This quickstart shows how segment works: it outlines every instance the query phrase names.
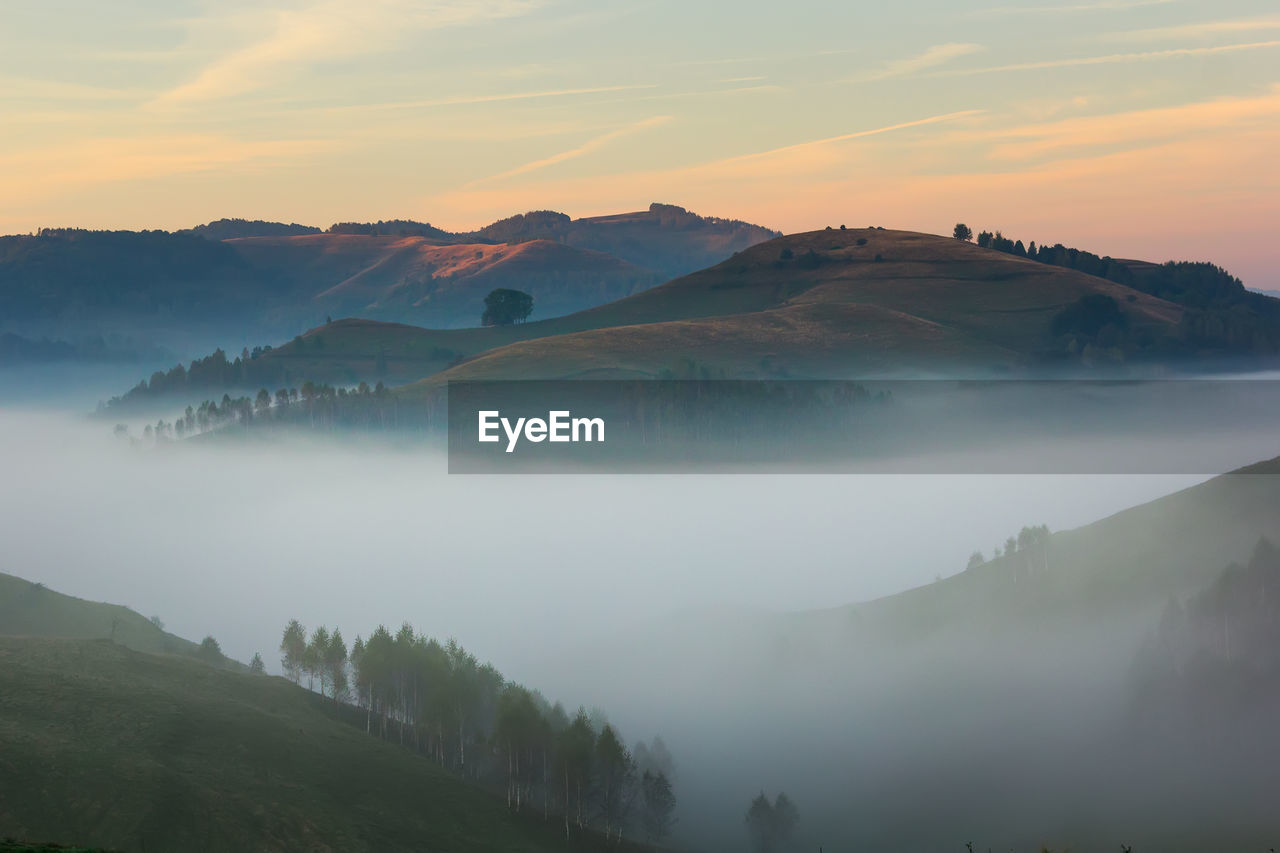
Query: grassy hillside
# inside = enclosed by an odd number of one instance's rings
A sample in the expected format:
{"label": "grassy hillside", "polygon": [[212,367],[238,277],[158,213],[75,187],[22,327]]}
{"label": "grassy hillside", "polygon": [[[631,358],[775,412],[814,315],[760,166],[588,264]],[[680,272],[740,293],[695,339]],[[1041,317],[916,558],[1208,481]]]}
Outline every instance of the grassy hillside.
{"label": "grassy hillside", "polygon": [[290,281],[316,313],[423,323],[445,327],[478,325],[485,295],[497,287],[522,289],[535,297],[535,316],[552,317],[608,302],[660,283],[660,274],[609,255],[543,240],[509,244],[447,244],[422,236],[382,236],[326,233],[310,235],[235,239],[226,241],[252,268],[275,278]]}
{"label": "grassy hillside", "polygon": [[[198,644],[166,632],[146,618],[125,606],[89,601],[50,590],[46,586],[0,572],[0,636],[21,637],[52,637],[82,639],[106,639],[133,650],[152,653],[195,656],[199,649]],[[232,668],[245,668],[234,661],[225,661]]]}
{"label": "grassy hillside", "polygon": [[[713,373],[740,377],[790,375],[854,375],[871,371],[975,366],[1000,369],[1064,359],[1102,342],[1058,331],[1058,316],[1086,297],[1104,297],[1118,306],[1126,326],[1125,339],[1106,348],[1108,358],[1175,338],[1181,313],[1178,306],[1099,278],[1014,257],[949,238],[910,232],[874,230],[830,230],[787,236],[751,248],[718,265],[609,305],[510,332],[527,340],[504,349],[494,349],[431,380],[424,388],[454,378],[559,378],[613,372],[654,375],[681,362],[695,362]],[[484,342],[475,336],[457,343],[461,352]]]}
{"label": "grassy hillside", "polygon": [[1246,562],[1261,537],[1280,542],[1280,462],[1280,457],[1245,468],[1072,530],[1053,532],[1046,547],[1005,555],[932,584],[869,602],[789,618],[793,627],[820,630],[841,626],[890,642],[924,638],[954,630],[993,633],[1060,626],[1086,630],[1089,625],[1128,621],[1137,636],[1153,627],[1157,615],[1170,599],[1182,600],[1205,589],[1230,561]]}
{"label": "grassy hillside", "polygon": [[801,233],[758,244],[717,265],[617,301],[563,317],[500,328],[433,330],[344,322],[309,331],[302,340],[273,350],[264,362],[278,373],[335,381],[368,373],[381,352],[390,378],[427,377],[457,361],[471,359],[423,386],[427,389],[446,379],[479,377],[550,378],[607,373],[653,375],[687,360],[740,376],[814,375],[839,364],[856,371],[970,364],[1006,368],[1062,352],[1050,329],[1056,315],[1085,295],[1105,294],[1122,303],[1132,335],[1156,338],[1175,333],[1181,308],[1102,279],[1017,258],[949,238],[915,233],[866,229]]}
{"label": "grassy hillside", "polygon": [[0,778],[22,784],[5,786],[0,802],[0,835],[133,850],[272,851],[522,851],[596,849],[594,839],[568,844],[554,821],[513,816],[498,799],[469,785],[425,759],[334,718],[329,702],[280,678],[234,673],[182,658],[144,654],[102,640],[0,639]]}

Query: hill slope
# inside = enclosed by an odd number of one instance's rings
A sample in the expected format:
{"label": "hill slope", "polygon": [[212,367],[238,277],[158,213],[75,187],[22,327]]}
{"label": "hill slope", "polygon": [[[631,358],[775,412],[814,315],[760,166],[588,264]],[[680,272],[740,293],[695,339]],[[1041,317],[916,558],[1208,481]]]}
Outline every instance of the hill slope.
{"label": "hill slope", "polygon": [[[720,264],[618,302],[505,334],[537,339],[490,351],[433,379],[431,384],[456,378],[562,378],[607,370],[654,375],[678,360],[690,360],[731,376],[788,375],[844,375],[883,369],[979,367],[1002,368],[1066,357],[1088,346],[1105,345],[1122,352],[1174,338],[1182,311],[1178,306],[1103,279],[1010,256],[952,239],[911,232],[851,229],[790,235],[751,248]],[[1081,331],[1058,329],[1059,316],[1086,297],[1102,298],[1118,308],[1126,331],[1110,343]]]}
{"label": "hill slope", "polygon": [[[53,637],[73,639],[108,639],[119,645],[138,651],[160,654],[173,654],[193,657],[200,651],[197,644],[167,632],[128,607],[85,600],[50,590],[45,586],[0,572],[0,636],[23,637]],[[241,664],[226,659],[228,667],[244,669]]]}
{"label": "hill slope", "polygon": [[338,223],[322,234],[312,226],[245,220],[219,220],[179,233],[46,229],[35,235],[0,236],[0,332],[69,339],[111,333],[141,336],[143,341],[191,348],[193,339],[242,340],[287,338],[331,315],[351,314],[444,327],[476,324],[484,294],[498,286],[533,291],[537,316],[553,316],[606,302],[728,257],[733,251],[773,237],[774,231],[745,223],[696,215],[672,206],[654,205],[649,211],[579,220],[559,214],[524,214],[475,232],[454,233],[416,222]]}
{"label": "hill slope", "polygon": [[7,786],[0,802],[0,835],[138,850],[383,851],[399,850],[524,851],[594,849],[592,838],[568,844],[554,822],[514,817],[497,798],[469,786],[438,766],[333,717],[330,703],[282,679],[234,673],[179,658],[146,655],[103,641],[0,639],[0,778],[23,782]]}
{"label": "hill slope", "polygon": [[225,241],[254,269],[292,283],[315,313],[425,323],[445,327],[478,325],[484,298],[492,289],[503,287],[523,290],[534,296],[535,316],[551,317],[612,301],[660,282],[658,274],[608,255],[542,240],[514,244],[445,244],[420,236],[376,236],[353,234],[321,234],[285,237],[257,237]]}
{"label": "hill slope", "polygon": [[1205,589],[1229,562],[1246,562],[1261,537],[1280,542],[1280,457],[1224,475],[1076,529],[1052,533],[1046,545],[1006,555],[928,585],[869,602],[786,617],[787,628],[816,637],[834,630],[885,643],[915,642],[950,633],[993,635],[1064,628],[1073,634],[1100,624],[1127,625],[1135,638],[1152,628],[1161,609],[1172,599],[1182,600]]}

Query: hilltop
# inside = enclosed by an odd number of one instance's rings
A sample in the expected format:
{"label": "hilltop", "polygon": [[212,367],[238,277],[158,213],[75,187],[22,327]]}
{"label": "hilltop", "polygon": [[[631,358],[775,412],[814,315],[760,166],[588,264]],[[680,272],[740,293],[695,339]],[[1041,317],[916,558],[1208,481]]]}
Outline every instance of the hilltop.
{"label": "hilltop", "polygon": [[[432,378],[431,383],[468,378],[565,378],[606,372],[655,376],[679,363],[693,364],[715,376],[842,376],[884,371],[977,369],[1001,371],[1088,356],[1116,360],[1145,351],[1159,352],[1175,338],[1183,311],[1180,306],[1101,278],[1008,255],[949,238],[911,232],[862,229],[816,231],[779,238],[743,251],[722,263],[629,298],[523,331],[526,341],[492,350]],[[1116,313],[1099,324],[1078,307],[1096,300]]]}
{"label": "hilltop", "polygon": [[[162,627],[125,606],[88,601],[48,589],[42,584],[30,582],[12,575],[0,573],[0,636],[41,638],[104,639],[127,648],[142,652],[197,657],[201,651],[198,644],[164,631]],[[246,669],[242,664],[223,658],[222,665],[239,670]]]}

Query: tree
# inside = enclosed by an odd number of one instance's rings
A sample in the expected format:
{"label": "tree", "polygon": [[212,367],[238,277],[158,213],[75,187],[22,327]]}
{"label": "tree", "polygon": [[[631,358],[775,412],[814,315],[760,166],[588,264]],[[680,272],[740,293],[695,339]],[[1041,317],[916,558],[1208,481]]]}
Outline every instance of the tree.
{"label": "tree", "polygon": [[348,651],[339,629],[335,628],[323,653],[324,665],[331,690],[332,697],[336,703],[347,693],[348,683],[346,668],[348,657]]}
{"label": "tree", "polygon": [[973,232],[965,223],[957,223],[954,228],[953,235],[955,239],[963,241],[970,241],[973,237]]}
{"label": "tree", "polygon": [[601,728],[596,745],[596,757],[601,813],[604,819],[604,829],[607,840],[615,829],[620,833],[629,801],[628,791],[634,780],[634,763],[631,756],[612,726],[606,723]]}
{"label": "tree", "polygon": [[317,674],[320,678],[320,689],[321,695],[325,694],[330,672],[327,665],[330,644],[328,630],[322,625],[313,630],[311,640],[304,653],[304,668],[309,677],[308,690],[314,685],[312,680]]}
{"label": "tree", "polygon": [[653,774],[646,770],[641,780],[642,804],[643,808],[641,824],[647,840],[652,843],[660,844],[669,836],[676,820],[674,814],[676,800],[671,783],[665,773]]}
{"label": "tree", "polygon": [[759,853],[770,853],[777,848],[773,833],[773,810],[772,805],[762,790],[759,795],[752,800],[745,817],[745,822],[752,846]]}
{"label": "tree", "polygon": [[799,813],[792,800],[784,793],[780,792],[772,804],[762,791],[751,803],[746,815],[745,821],[753,847],[760,853],[773,853],[786,847],[790,842],[795,829],[799,822]]}
{"label": "tree", "polygon": [[199,648],[199,655],[202,659],[212,663],[219,663],[224,659],[218,642],[212,635],[208,635],[202,641]]}
{"label": "tree", "polygon": [[250,664],[250,672],[254,674],[265,674],[265,666],[260,653],[255,652]]}
{"label": "tree", "polygon": [[[564,807],[566,837],[568,834],[571,817],[580,829],[584,824],[584,789],[590,785],[596,741],[596,736],[585,710],[580,708],[573,720],[560,734],[557,746],[557,759],[564,780]],[[577,808],[571,809],[571,798]]]}
{"label": "tree", "polygon": [[798,810],[794,803],[784,792],[780,792],[775,799],[773,808],[775,832],[779,845],[783,847],[789,844],[800,819]]}
{"label": "tree", "polygon": [[490,292],[484,300],[485,308],[481,320],[483,326],[506,326],[526,321],[533,309],[533,297],[524,292],[505,288],[498,288]]}
{"label": "tree", "polygon": [[148,620],[158,629],[163,631],[165,626],[161,618],[157,615],[152,615]]}
{"label": "tree", "polygon": [[975,551],[970,556],[965,570],[971,570],[984,564],[985,560],[981,552]]}
{"label": "tree", "polygon": [[281,662],[286,676],[296,683],[300,682],[300,677],[302,673],[306,648],[306,629],[298,620],[292,619],[287,625],[284,631],[280,647],[282,658]]}

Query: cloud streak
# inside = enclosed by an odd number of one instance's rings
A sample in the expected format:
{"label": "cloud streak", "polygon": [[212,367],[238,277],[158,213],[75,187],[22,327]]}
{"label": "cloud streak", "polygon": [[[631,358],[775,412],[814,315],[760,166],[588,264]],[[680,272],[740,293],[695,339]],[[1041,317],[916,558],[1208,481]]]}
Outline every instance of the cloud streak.
{"label": "cloud streak", "polygon": [[765,151],[731,157],[715,162],[719,164],[741,163],[830,145],[836,143],[883,134],[906,129],[953,121],[982,114],[984,110],[964,110],[924,118],[835,136],[822,138],[780,147]]}
{"label": "cloud streak", "polygon": [[672,116],[655,116],[595,137],[576,147],[551,156],[530,162],[510,170],[473,182],[473,185],[494,182],[529,173],[590,154],[621,138],[655,127],[665,124],[672,120]]}
{"label": "cloud streak", "polygon": [[983,51],[985,46],[972,43],[946,43],[932,46],[917,55],[887,63],[883,68],[856,79],[867,81],[880,80],[909,75],[950,62],[954,59]]}
{"label": "cloud streak", "polygon": [[975,10],[972,14],[979,17],[994,16],[1003,16],[1017,14],[1046,15],[1124,11],[1132,9],[1170,4],[1174,0],[1095,0],[1097,1],[1072,4],[1060,4],[1033,6],[1006,6]]}
{"label": "cloud streak", "polygon": [[1118,32],[1105,34],[1103,38],[1108,41],[1153,41],[1209,37],[1226,33],[1261,32],[1280,30],[1280,16],[1270,16],[1241,19],[1217,20],[1170,26]]}
{"label": "cloud streak", "polygon": [[1260,42],[1191,48],[1177,48],[1155,51],[1114,54],[1100,56],[1067,58],[975,68],[947,70],[928,73],[921,76],[934,77],[952,77],[1034,70],[1154,61],[1183,57],[1200,56],[1256,50],[1280,47],[1280,39]]}
{"label": "cloud streak", "polygon": [[410,0],[326,0],[302,9],[264,9],[252,31],[266,31],[269,35],[226,54],[204,67],[193,79],[158,96],[152,105],[169,106],[218,100],[263,88],[301,69],[326,61],[361,56],[397,46],[409,33],[481,24],[529,13],[538,6],[535,0],[432,0],[425,2]]}

